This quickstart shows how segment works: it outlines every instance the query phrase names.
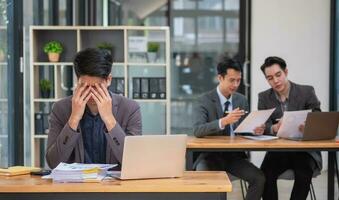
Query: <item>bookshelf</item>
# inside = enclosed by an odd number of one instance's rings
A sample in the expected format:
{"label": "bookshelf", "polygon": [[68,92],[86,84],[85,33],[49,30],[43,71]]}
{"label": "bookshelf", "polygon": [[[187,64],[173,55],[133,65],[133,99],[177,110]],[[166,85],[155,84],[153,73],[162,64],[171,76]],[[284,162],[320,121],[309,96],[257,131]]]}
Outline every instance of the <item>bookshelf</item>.
{"label": "bookshelf", "polygon": [[[143,135],[156,134],[170,134],[170,56],[169,27],[121,26],[109,26],[105,27],[99,26],[30,26],[30,70],[31,132],[31,154],[32,166],[38,166],[43,167],[47,166],[44,156],[47,143],[48,131],[47,117],[51,110],[53,103],[64,97],[71,95],[76,84],[76,77],[73,70],[73,58],[77,51],[90,47],[96,47],[100,44],[105,43],[110,43],[113,47],[111,51],[113,58],[112,74],[113,78],[112,84],[109,89],[114,92],[132,99],[138,102],[141,108],[143,130],[142,131]],[[59,62],[49,62],[47,56],[43,51],[43,45],[52,40],[57,40],[63,44],[64,51],[60,56]],[[47,98],[43,98],[40,89],[40,80],[45,79],[50,80],[52,87],[50,94]],[[157,43],[157,48],[155,59],[147,52],[149,43]],[[141,85],[141,79],[149,85]],[[137,81],[133,82],[133,80],[140,78],[140,86]],[[141,97],[141,92],[150,94]],[[132,95],[139,91],[140,95]],[[151,78],[153,84],[150,86]]]}

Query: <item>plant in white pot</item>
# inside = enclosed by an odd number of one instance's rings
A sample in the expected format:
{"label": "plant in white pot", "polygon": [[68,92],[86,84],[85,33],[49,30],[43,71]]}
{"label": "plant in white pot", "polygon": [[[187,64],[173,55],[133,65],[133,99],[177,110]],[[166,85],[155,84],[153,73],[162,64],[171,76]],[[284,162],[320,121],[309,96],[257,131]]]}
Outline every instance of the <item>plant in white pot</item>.
{"label": "plant in white pot", "polygon": [[147,50],[147,54],[148,62],[152,62],[151,63],[156,61],[157,57],[157,55],[159,48],[159,43],[155,42],[148,42]]}
{"label": "plant in white pot", "polygon": [[51,41],[47,43],[46,43],[43,48],[44,52],[48,54],[49,61],[52,62],[58,62],[60,57],[60,55],[63,51],[63,47],[61,43],[58,41]]}

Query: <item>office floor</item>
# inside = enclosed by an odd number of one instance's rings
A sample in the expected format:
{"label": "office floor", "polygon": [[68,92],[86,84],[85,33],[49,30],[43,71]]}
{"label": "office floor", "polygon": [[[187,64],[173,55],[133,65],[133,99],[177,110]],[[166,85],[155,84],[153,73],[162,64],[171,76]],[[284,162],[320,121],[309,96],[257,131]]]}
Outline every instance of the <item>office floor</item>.
{"label": "office floor", "polygon": [[[312,180],[315,190],[315,192],[317,200],[322,200],[327,199],[327,171],[323,171],[322,174]],[[279,196],[279,200],[287,200],[290,198],[290,194],[293,186],[293,181],[283,180],[279,180],[278,183]],[[240,185],[240,181],[238,180],[233,182],[232,181],[233,187],[233,192],[228,194],[228,199],[233,200],[242,200],[241,190]],[[335,178],[335,185],[336,183],[335,190],[335,198],[333,199],[338,199],[339,195],[339,193],[338,188],[339,188],[337,180]],[[307,200],[311,199],[309,195]]]}

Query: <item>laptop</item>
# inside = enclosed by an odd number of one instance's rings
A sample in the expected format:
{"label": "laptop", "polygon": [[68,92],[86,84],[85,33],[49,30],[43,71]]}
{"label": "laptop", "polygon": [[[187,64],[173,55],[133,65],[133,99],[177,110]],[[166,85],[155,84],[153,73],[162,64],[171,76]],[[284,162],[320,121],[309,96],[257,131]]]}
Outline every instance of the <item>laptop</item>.
{"label": "laptop", "polygon": [[182,177],[185,169],[186,141],[188,136],[184,135],[146,135],[142,136],[126,136],[124,146],[122,162],[121,172],[113,172],[112,176],[121,180],[134,179],[168,178],[173,177]]}
{"label": "laptop", "polygon": [[297,137],[296,137],[292,135],[285,137],[287,136],[282,136],[276,135],[287,139],[298,140],[323,140],[332,139],[336,137],[338,128],[339,120],[339,112],[308,112],[307,115],[305,125],[304,132],[301,136]]}

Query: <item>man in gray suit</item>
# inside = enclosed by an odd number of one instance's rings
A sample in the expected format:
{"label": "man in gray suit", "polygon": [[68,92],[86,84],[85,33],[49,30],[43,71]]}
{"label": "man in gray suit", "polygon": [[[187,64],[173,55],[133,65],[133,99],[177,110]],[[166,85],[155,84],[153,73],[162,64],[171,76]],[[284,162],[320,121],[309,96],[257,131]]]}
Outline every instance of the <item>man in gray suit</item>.
{"label": "man in gray suit", "polygon": [[[219,63],[217,67],[219,84],[217,88],[205,94],[199,99],[194,117],[194,136],[199,137],[221,135],[225,135],[230,136],[234,135],[233,131],[244,117],[245,111],[248,111],[248,104],[245,96],[236,92],[240,84],[241,78],[241,64],[235,60],[226,58]],[[246,200],[252,199],[255,200],[260,200],[264,187],[265,180],[264,175],[259,169],[248,160],[245,152],[226,152],[222,153],[201,153],[194,165],[196,170],[223,170],[248,182],[249,186],[246,197]],[[253,130],[258,134],[262,134],[264,130],[264,125]]]}
{"label": "man in gray suit", "polygon": [[112,78],[111,74],[112,62],[112,57],[107,51],[91,48],[76,53],[74,61],[74,69],[78,79],[78,83],[73,95],[62,99],[54,104],[50,115],[49,124],[50,124],[46,157],[48,163],[51,168],[55,168],[60,162],[73,163],[73,162],[84,163],[112,163],[121,165],[124,142],[125,135],[141,135],[141,115],[139,105],[134,101],[112,93],[106,89],[111,83]]}
{"label": "man in gray suit", "polygon": [[[289,81],[287,77],[288,73],[286,66],[286,62],[282,59],[278,57],[267,57],[261,68],[271,88],[263,92],[259,93],[258,110],[276,108],[275,110],[266,123],[266,127],[265,134],[276,134],[281,124],[280,120],[284,111],[293,111],[310,109],[313,111],[320,111],[320,103],[312,86],[300,85]],[[268,152],[265,157],[263,162],[261,168],[265,174],[266,180],[263,196],[263,200],[273,200],[278,199],[277,180],[280,174],[289,169],[293,169],[295,176],[295,180],[291,195],[291,199],[301,200],[306,199],[308,194],[312,176],[315,171],[320,171],[322,167],[322,160],[320,152]],[[301,124],[298,128],[302,131],[305,124]]]}

